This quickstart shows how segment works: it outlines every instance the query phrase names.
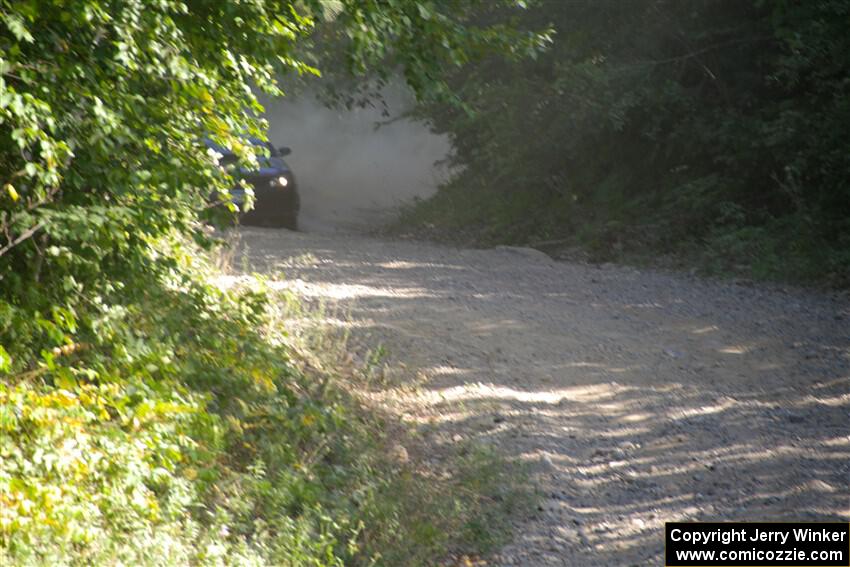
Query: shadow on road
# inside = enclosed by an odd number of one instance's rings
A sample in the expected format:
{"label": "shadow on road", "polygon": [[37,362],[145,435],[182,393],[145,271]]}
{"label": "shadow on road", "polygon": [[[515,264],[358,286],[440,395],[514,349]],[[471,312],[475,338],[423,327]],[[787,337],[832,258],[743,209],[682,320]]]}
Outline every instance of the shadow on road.
{"label": "shadow on road", "polygon": [[[601,268],[555,263],[509,251],[456,250],[413,243],[378,241],[349,236],[320,236],[245,229],[241,249],[251,269],[268,274],[271,286],[295,290],[309,298],[336,304],[350,314],[354,333],[387,347],[394,360],[408,364],[395,384],[375,394],[405,416],[435,445],[472,441],[489,443],[533,464],[544,500],[534,517],[523,519],[517,539],[496,561],[528,565],[660,565],[663,548],[663,522],[682,520],[849,520],[850,508],[850,307],[840,299],[808,292],[751,288],[616,267]],[[418,375],[418,389],[406,387]]]}

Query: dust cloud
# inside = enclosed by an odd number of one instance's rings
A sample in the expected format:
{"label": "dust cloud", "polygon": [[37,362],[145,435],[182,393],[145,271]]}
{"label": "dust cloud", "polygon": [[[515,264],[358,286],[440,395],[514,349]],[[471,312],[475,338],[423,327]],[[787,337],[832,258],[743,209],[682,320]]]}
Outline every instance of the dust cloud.
{"label": "dust cloud", "polygon": [[[329,109],[311,95],[303,95],[298,98],[283,98],[264,102],[269,123],[269,139],[276,146],[289,146],[293,152],[286,158],[297,179],[302,205],[299,223],[302,229],[315,232],[328,232],[374,228],[391,219],[398,207],[418,197],[425,198],[433,194],[447,171],[435,163],[445,158],[451,147],[446,137],[435,135],[423,124],[404,119],[394,120],[375,129],[376,123],[389,121],[380,108]],[[384,94],[391,117],[398,117],[411,106],[412,97],[397,87]]]}

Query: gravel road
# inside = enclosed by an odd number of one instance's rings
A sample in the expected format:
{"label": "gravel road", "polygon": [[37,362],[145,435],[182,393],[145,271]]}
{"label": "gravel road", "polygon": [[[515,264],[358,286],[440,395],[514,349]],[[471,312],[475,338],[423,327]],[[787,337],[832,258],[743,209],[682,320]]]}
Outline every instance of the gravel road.
{"label": "gravel road", "polygon": [[317,235],[248,228],[240,230],[245,262],[250,269],[287,277],[281,284],[307,296],[337,303],[349,312],[354,331],[386,346],[393,361],[403,362],[419,380],[419,388],[389,387],[379,395],[436,444],[474,440],[497,445],[511,455],[530,462],[542,496],[541,505],[531,517],[517,518],[517,538],[488,561],[489,565],[662,565],[664,521],[684,520],[850,520],[850,300],[845,296],[718,282],[616,266],[593,266],[555,262],[541,253],[525,249],[461,250],[414,242],[385,241],[350,235]]}

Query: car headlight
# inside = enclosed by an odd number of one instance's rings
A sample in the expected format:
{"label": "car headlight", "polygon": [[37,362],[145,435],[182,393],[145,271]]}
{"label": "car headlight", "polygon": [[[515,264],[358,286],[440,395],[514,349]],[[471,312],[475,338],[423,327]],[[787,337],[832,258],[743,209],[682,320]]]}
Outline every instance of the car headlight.
{"label": "car headlight", "polygon": [[274,179],[272,184],[275,186],[283,187],[287,187],[289,183],[288,179],[284,176],[281,176],[275,179]]}

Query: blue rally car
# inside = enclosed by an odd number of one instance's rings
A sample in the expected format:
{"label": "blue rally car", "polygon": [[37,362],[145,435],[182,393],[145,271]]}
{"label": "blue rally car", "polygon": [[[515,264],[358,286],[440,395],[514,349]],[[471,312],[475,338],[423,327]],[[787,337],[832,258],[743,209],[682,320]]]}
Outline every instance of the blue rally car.
{"label": "blue rally car", "polygon": [[[295,177],[283,158],[292,152],[288,147],[275,148],[269,143],[251,137],[248,141],[256,146],[265,148],[270,153],[268,157],[258,156],[259,168],[255,170],[240,169],[234,175],[248,182],[253,188],[255,197],[253,209],[240,214],[240,223],[245,224],[287,228],[296,231],[300,202]],[[234,164],[238,161],[236,156],[231,150],[221,147],[209,140],[205,140],[205,145],[221,155],[219,163],[225,167]],[[233,202],[241,209],[245,200],[245,190],[238,185],[230,191]]]}

